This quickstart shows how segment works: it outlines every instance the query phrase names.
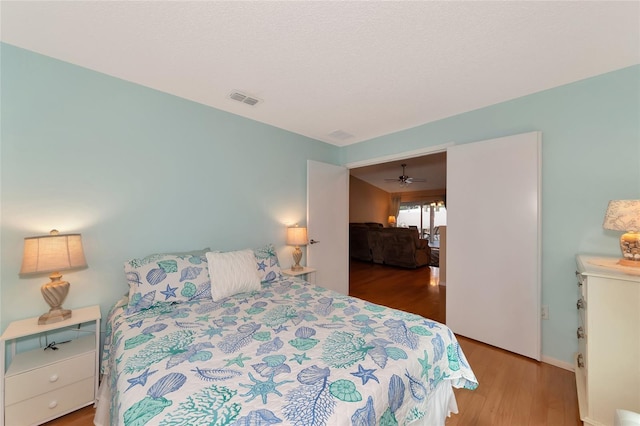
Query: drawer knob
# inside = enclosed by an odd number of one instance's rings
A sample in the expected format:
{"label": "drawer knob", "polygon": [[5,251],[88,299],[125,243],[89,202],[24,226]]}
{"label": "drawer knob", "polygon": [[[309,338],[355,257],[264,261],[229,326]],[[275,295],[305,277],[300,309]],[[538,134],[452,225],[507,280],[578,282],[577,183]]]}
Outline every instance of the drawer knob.
{"label": "drawer knob", "polygon": [[583,299],[581,297],[577,302],[576,306],[578,310],[579,309],[584,309],[585,305],[585,303]]}
{"label": "drawer knob", "polygon": [[56,406],[57,408],[58,402],[55,400],[54,400],[50,402],[48,406],[51,409],[55,408]]}
{"label": "drawer knob", "polygon": [[581,325],[577,330],[577,338],[580,339],[584,338],[585,336],[584,328]]}
{"label": "drawer knob", "polygon": [[50,376],[49,381],[50,382],[52,383],[57,381],[59,378],[60,377],[56,374],[54,374]]}
{"label": "drawer knob", "polygon": [[584,368],[584,358],[582,354],[580,353],[577,358],[577,364],[579,368]]}

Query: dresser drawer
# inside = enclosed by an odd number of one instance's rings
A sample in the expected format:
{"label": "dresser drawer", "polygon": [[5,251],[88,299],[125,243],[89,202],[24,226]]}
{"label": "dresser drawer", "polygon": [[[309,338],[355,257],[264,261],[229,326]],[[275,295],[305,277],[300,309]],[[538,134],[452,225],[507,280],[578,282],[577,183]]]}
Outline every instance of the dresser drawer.
{"label": "dresser drawer", "polygon": [[92,381],[95,375],[95,351],[91,351],[79,356],[67,359],[59,362],[6,377],[5,382],[5,405],[14,404],[32,397],[61,388],[88,378]]}
{"label": "dresser drawer", "polygon": [[586,301],[583,300],[585,299],[579,298],[576,304],[579,320],[578,325],[584,329],[586,334],[587,333],[588,333],[587,327],[586,316]]}
{"label": "dresser drawer", "polygon": [[37,424],[65,413],[93,403],[95,399],[94,390],[94,379],[93,376],[78,382],[52,391],[18,403],[6,406],[5,413],[5,424],[8,426],[17,426]]}
{"label": "dresser drawer", "polygon": [[586,370],[584,362],[583,354],[577,353],[574,360],[574,364],[576,379],[576,384],[578,401],[580,416],[583,420],[589,411],[588,407],[587,388],[588,388],[587,381],[587,377]]}
{"label": "dresser drawer", "polygon": [[587,353],[588,355],[587,346],[587,337],[584,338],[578,339],[578,353],[583,356],[580,357],[581,365],[578,366],[582,368],[585,372],[588,368],[588,360]]}
{"label": "dresser drawer", "polygon": [[580,296],[586,303],[587,299],[587,282],[588,278],[579,272],[577,270],[576,273],[577,285],[579,286],[580,292]]}

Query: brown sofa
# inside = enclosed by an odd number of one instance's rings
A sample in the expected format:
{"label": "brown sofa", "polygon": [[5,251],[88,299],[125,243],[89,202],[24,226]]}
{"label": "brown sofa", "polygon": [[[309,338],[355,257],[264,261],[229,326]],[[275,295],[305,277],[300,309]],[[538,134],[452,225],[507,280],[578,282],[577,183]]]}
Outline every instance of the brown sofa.
{"label": "brown sofa", "polygon": [[349,223],[349,246],[350,258],[363,261],[372,261],[372,257],[368,239],[368,234],[369,232],[367,226],[363,223]]}
{"label": "brown sofa", "polygon": [[349,240],[350,254],[351,258],[363,261],[371,262],[382,263],[382,234],[383,224],[370,222],[366,223],[349,223]]}
{"label": "brown sofa", "polygon": [[414,268],[428,265],[430,261],[430,249],[427,241],[420,239],[417,229],[403,228],[383,228],[381,224],[359,223],[350,223],[350,254],[353,259],[364,261],[409,268]]}

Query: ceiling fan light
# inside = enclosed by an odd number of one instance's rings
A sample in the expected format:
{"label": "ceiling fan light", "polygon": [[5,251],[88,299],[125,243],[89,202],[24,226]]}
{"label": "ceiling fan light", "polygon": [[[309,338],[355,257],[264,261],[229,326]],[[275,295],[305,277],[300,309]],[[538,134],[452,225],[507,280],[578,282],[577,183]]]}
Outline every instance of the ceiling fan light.
{"label": "ceiling fan light", "polygon": [[399,186],[401,187],[405,187],[415,182],[426,182],[426,180],[421,178],[416,178],[410,177],[407,175],[405,173],[406,164],[402,164],[401,166],[403,170],[401,175],[396,179],[385,179],[385,181],[390,182],[398,182]]}

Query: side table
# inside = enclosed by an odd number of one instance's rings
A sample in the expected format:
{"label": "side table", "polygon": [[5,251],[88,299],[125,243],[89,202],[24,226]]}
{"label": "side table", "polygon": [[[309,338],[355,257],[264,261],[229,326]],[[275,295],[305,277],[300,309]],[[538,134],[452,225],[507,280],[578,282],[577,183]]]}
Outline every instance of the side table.
{"label": "side table", "polygon": [[302,278],[316,285],[316,269],[309,267],[304,267],[300,270],[295,271],[291,269],[285,269],[280,272],[285,275],[295,277],[302,276]]}
{"label": "side table", "polygon": [[[12,425],[19,424],[40,424],[94,403],[98,391],[99,345],[100,321],[101,315],[99,305],[73,310],[71,318],[56,323],[39,325],[37,317],[11,322],[0,338],[0,394],[2,401],[0,408],[0,424]],[[17,348],[17,342],[20,338],[40,335],[78,325],[94,323],[95,332],[63,343],[56,343],[55,348],[38,348],[19,352]],[[8,341],[10,345],[12,358],[9,366],[5,371],[5,346]]]}

